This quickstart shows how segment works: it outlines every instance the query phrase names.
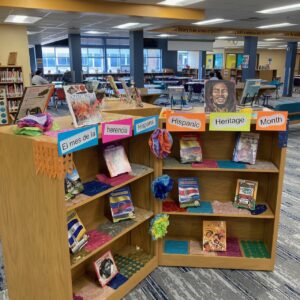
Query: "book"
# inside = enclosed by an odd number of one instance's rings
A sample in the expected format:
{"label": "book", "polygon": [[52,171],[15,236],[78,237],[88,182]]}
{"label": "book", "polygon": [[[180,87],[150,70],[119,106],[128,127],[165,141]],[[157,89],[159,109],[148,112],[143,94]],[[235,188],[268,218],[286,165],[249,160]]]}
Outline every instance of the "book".
{"label": "book", "polygon": [[0,126],[2,125],[6,125],[10,122],[9,121],[7,106],[7,101],[5,89],[0,87]]}
{"label": "book", "polygon": [[243,132],[238,134],[233,154],[233,161],[238,162],[248,163],[251,164],[255,164],[256,160],[258,145],[259,137],[259,133],[247,133]]}
{"label": "book", "polygon": [[203,251],[211,252],[214,251],[226,251],[226,222],[224,221],[203,221]]}
{"label": "book", "polygon": [[68,237],[68,241],[71,252],[74,254],[80,251],[86,244],[88,240],[88,236],[86,234],[86,230],[76,212],[77,211],[72,211],[68,213],[67,218]]}
{"label": "book", "polygon": [[109,196],[110,205],[112,218],[114,223],[124,220],[130,219],[134,219],[135,218],[134,207],[132,202],[131,193],[129,187],[124,187],[116,190],[110,193]]}
{"label": "book", "polygon": [[186,178],[178,178],[179,203],[181,208],[188,207],[193,207],[200,206],[200,198],[199,187],[198,178],[196,177],[188,177]]}
{"label": "book", "polygon": [[79,127],[96,124],[100,123],[102,119],[100,111],[101,105],[101,101],[97,99],[95,93],[89,93],[86,88],[84,84],[76,84],[72,85],[64,86],[64,89],[68,106],[73,119],[74,126]]}
{"label": "book", "polygon": [[121,174],[132,172],[132,170],[127,156],[124,148],[123,145],[109,145],[111,146],[105,148],[104,151],[104,158],[109,172],[111,177],[113,177],[117,176]]}
{"label": "book", "polygon": [[84,188],[77,170],[74,167],[74,169],[66,174],[65,179],[64,186],[65,184],[65,200],[67,201],[71,199],[76,198],[74,197],[82,192],[83,192]]}
{"label": "book", "polygon": [[237,184],[236,190],[236,194],[234,200],[234,206],[239,208],[243,208],[251,210],[255,210],[256,204],[256,199],[258,186],[258,182],[256,181],[252,181],[248,180],[238,179]]}
{"label": "book", "polygon": [[94,262],[94,265],[95,271],[97,275],[98,280],[101,286],[102,287],[106,286],[118,273],[118,270],[112,254],[111,251],[108,251],[105,253],[99,258]]}
{"label": "book", "polygon": [[235,83],[230,81],[220,80],[210,80],[205,83],[205,112],[209,113],[212,112],[235,112],[237,103],[236,102]]}
{"label": "book", "polygon": [[202,151],[200,143],[200,140],[198,136],[193,134],[189,134],[191,135],[185,135],[180,138],[180,153],[181,163],[197,163],[202,162]]}

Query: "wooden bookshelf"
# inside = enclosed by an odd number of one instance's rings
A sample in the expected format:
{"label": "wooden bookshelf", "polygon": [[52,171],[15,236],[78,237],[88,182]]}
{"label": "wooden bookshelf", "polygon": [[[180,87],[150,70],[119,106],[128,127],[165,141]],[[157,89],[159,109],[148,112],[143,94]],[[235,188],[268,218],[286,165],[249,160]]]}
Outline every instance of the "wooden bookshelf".
{"label": "wooden bookshelf", "polygon": [[[126,295],[131,289],[158,266],[157,245],[152,239],[149,233],[150,220],[157,211],[157,204],[152,197],[151,190],[151,183],[154,178],[154,161],[148,145],[150,133],[143,134],[119,141],[124,147],[133,170],[133,178],[94,196],[81,199],[74,203],[66,203],[64,196],[64,179],[55,179],[47,175],[36,175],[33,146],[38,144],[55,148],[57,142],[54,138],[44,136],[32,138],[14,135],[11,126],[0,128],[0,157],[6,157],[0,171],[0,180],[5,183],[3,193],[7,196],[1,197],[0,204],[1,208],[0,217],[1,236],[5,262],[5,270],[10,300],[29,299],[73,299],[72,294],[78,293],[89,285],[95,287],[96,293],[93,299],[119,299]],[[105,291],[97,281],[93,269],[93,262],[110,249],[115,256],[143,258],[143,265],[121,286],[115,290],[109,288],[110,292],[104,295]],[[105,224],[124,226],[117,233],[111,235],[111,239],[89,251],[74,256],[69,253],[67,226],[67,212],[75,209],[88,233]],[[97,174],[107,172],[106,165],[102,155],[104,146],[101,139],[101,131],[99,131],[99,145],[73,153],[73,160],[83,182],[87,182],[96,178]],[[108,193],[125,185],[130,187],[133,202],[135,209],[135,218],[126,225],[112,223]],[[126,118],[131,116],[103,113],[104,121]],[[70,128],[71,120],[65,117],[56,119],[62,128]]]}
{"label": "wooden bookshelf", "polygon": [[0,87],[4,87],[6,91],[6,93],[8,104],[8,109],[10,114],[17,112],[20,102],[22,98],[24,89],[23,76],[23,70],[21,66],[6,66],[0,65]]}
{"label": "wooden bookshelf", "polygon": [[[223,213],[218,212],[202,213],[176,210],[172,211],[164,211],[162,203],[158,211],[168,214],[170,223],[167,236],[158,242],[158,249],[159,265],[170,266],[182,266],[212,268],[246,269],[255,270],[273,270],[275,265],[276,248],[284,171],[286,148],[278,148],[278,132],[260,132],[259,146],[257,154],[257,163],[247,168],[196,168],[189,164],[180,164],[179,140],[182,133],[172,132],[173,144],[170,156],[164,160],[156,160],[155,177],[166,173],[176,182],[166,201],[174,201],[179,209],[177,178],[186,177],[199,177],[201,201],[212,202],[216,200],[225,205],[233,201],[238,178],[258,181],[257,204],[266,204],[267,210],[259,215],[245,215],[237,212]],[[243,250],[241,257],[223,256],[212,256],[208,253],[203,255],[193,254],[177,254],[165,253],[164,244],[166,240],[193,241],[202,242],[202,225],[204,220],[211,220],[226,221],[227,227],[227,237],[249,241],[261,241],[269,254],[268,258],[254,258],[245,256]],[[208,130],[209,119],[206,119],[207,127],[205,132],[199,133],[204,160],[231,161],[235,144],[236,132],[214,132]],[[255,132],[255,119],[252,119],[251,132]],[[161,127],[165,127],[165,119],[160,118]]]}

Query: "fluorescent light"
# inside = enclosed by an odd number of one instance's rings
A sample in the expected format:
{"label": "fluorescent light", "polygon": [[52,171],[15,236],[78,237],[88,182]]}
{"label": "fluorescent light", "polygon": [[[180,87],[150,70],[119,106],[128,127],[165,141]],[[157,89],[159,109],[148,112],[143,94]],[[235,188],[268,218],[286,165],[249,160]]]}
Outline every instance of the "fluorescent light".
{"label": "fluorescent light", "polygon": [[156,35],[159,37],[173,37],[178,35],[173,34],[169,34],[163,33],[165,34]]}
{"label": "fluorescent light", "polygon": [[186,6],[194,4],[200,2],[205,1],[203,0],[167,0],[157,3],[159,5],[176,6]]}
{"label": "fluorescent light", "polygon": [[221,18],[214,18],[216,19],[205,20],[194,23],[192,24],[197,25],[210,25],[222,23],[229,22],[232,20],[228,20]]}
{"label": "fluorescent light", "polygon": [[140,24],[141,23],[124,23],[126,24],[122,24],[114,27],[115,28],[122,29],[126,29],[134,27]]}
{"label": "fluorescent light", "polygon": [[103,32],[90,30],[90,31],[83,32],[86,34],[90,34],[94,35],[101,34],[107,34],[107,32]]}
{"label": "fluorescent light", "polygon": [[274,38],[267,38],[263,40],[267,41],[282,41],[282,39]]}
{"label": "fluorescent light", "polygon": [[32,24],[42,19],[39,17],[34,17],[23,15],[9,15],[5,20],[4,22],[6,23],[10,23],[27,24]]}
{"label": "fluorescent light", "polygon": [[232,39],[236,39],[236,37],[226,36],[218,36],[220,37],[216,37],[216,39],[221,40]]}
{"label": "fluorescent light", "polygon": [[274,8],[267,9],[259,11],[257,11],[257,13],[268,14],[275,14],[288,12],[298,10],[300,10],[300,4],[298,3],[299,4],[294,4],[290,5],[282,6]]}
{"label": "fluorescent light", "polygon": [[27,31],[27,34],[30,35],[38,34],[40,32],[31,31]]}
{"label": "fluorescent light", "polygon": [[278,24],[265,25],[257,27],[259,29],[266,29],[279,28],[293,26],[297,25],[298,24],[286,23],[276,23]]}

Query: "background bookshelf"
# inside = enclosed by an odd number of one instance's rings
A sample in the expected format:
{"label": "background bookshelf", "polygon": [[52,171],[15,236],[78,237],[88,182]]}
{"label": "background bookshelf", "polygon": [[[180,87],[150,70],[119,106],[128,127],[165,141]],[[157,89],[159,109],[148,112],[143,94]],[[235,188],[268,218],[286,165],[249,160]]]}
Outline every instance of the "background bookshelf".
{"label": "background bookshelf", "polygon": [[13,114],[17,112],[19,104],[22,98],[24,89],[23,74],[22,67],[20,66],[0,66],[0,86],[5,88],[6,93],[9,113]]}
{"label": "background bookshelf", "polygon": [[[156,177],[166,173],[175,180],[175,185],[167,200],[160,206],[160,211],[170,215],[170,224],[167,235],[164,239],[159,241],[159,265],[172,266],[183,266],[213,268],[246,269],[255,270],[274,270],[282,187],[286,149],[278,147],[278,132],[260,132],[260,137],[256,164],[243,169],[232,167],[218,167],[196,168],[189,164],[180,164],[179,139],[182,133],[171,132],[174,142],[170,156],[163,161],[156,160]],[[227,227],[227,242],[239,248],[239,255],[229,253],[221,254],[205,252],[196,253],[193,245],[197,244],[199,249],[202,241],[202,225],[204,220],[213,221],[226,221]],[[208,131],[208,123],[206,132],[200,133],[200,137],[203,154],[203,159],[221,161],[226,163],[231,161],[235,145],[236,133],[232,132],[216,132]],[[258,181],[257,204],[266,204],[267,209],[263,214],[257,215],[247,214],[236,209],[236,211],[217,210],[218,207],[232,207],[232,202],[234,198],[238,179],[245,179]],[[199,178],[201,200],[211,204],[213,209],[211,213],[192,212],[186,209],[179,209],[177,179],[182,177],[195,177]],[[184,254],[178,252],[174,254],[165,250],[165,242],[174,241],[183,241],[188,244],[188,252]],[[257,245],[263,254],[249,255],[247,244],[251,246]],[[161,126],[165,127],[165,120],[161,119]],[[251,125],[251,132],[255,132],[255,125]]]}

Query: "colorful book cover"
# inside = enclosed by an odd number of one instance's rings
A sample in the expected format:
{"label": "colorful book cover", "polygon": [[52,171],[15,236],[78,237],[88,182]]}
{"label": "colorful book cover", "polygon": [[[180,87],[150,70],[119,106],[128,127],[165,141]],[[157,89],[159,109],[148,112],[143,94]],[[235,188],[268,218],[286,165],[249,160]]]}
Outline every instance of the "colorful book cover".
{"label": "colorful book cover", "polygon": [[233,161],[238,162],[242,162],[251,164],[255,164],[256,160],[258,145],[259,137],[259,133],[239,133],[237,139],[233,155]]}
{"label": "colorful book cover", "polygon": [[76,197],[76,195],[81,194],[79,193],[83,192],[84,188],[77,170],[75,167],[72,171],[68,172],[67,173],[65,179],[65,200],[67,201]]}
{"label": "colorful book cover", "polygon": [[95,93],[89,93],[86,88],[84,84],[78,84],[76,85],[72,85],[64,86],[64,89],[69,109],[72,116],[75,127],[79,127],[83,126],[96,124],[100,123],[102,118],[100,113],[101,103],[96,97]]}
{"label": "colorful book cover", "polygon": [[117,176],[121,174],[128,173],[132,172],[132,170],[127,156],[124,148],[123,145],[112,145],[104,149],[104,158],[109,172],[111,177],[113,177]]}
{"label": "colorful book cover", "polygon": [[79,217],[76,212],[77,211],[72,211],[68,213],[67,217],[68,237],[69,246],[72,253],[74,254],[76,253],[84,247],[88,240],[88,236],[86,234],[86,230]]}
{"label": "colorful book cover", "polygon": [[200,206],[200,196],[198,178],[196,177],[190,177],[186,178],[179,178],[178,181],[179,201],[180,206],[181,208],[188,207],[193,207]]}
{"label": "colorful book cover", "polygon": [[106,286],[118,273],[118,270],[115,261],[111,252],[112,251],[107,251],[107,252],[94,262],[94,266],[96,274],[97,274],[98,280],[101,286],[102,287]]}
{"label": "colorful book cover", "polygon": [[212,251],[226,251],[226,222],[224,221],[203,221],[203,251],[211,252]]}
{"label": "colorful book cover", "polygon": [[251,210],[255,210],[256,204],[256,199],[258,186],[258,182],[254,181],[238,179],[236,190],[236,193],[234,201],[234,206],[239,208],[243,208]]}
{"label": "colorful book cover", "polygon": [[185,135],[180,138],[180,153],[181,163],[197,163],[202,162],[202,151],[200,143],[200,139],[195,135]]}
{"label": "colorful book cover", "polygon": [[109,198],[112,217],[114,223],[124,220],[131,219],[135,218],[134,208],[129,187],[124,187],[114,191],[109,194]]}

